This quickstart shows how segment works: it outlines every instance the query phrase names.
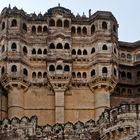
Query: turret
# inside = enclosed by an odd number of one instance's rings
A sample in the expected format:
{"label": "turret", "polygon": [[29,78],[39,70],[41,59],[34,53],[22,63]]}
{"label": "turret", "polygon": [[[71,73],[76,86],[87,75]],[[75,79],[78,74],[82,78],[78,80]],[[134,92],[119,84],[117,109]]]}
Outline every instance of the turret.
{"label": "turret", "polygon": [[27,50],[26,46],[22,46],[23,42],[20,38],[21,37],[21,33],[23,33],[23,36],[27,31],[27,26],[24,19],[25,13],[23,10],[18,10],[15,6],[12,10],[9,6],[9,8],[4,8],[1,14],[1,27],[2,33],[0,36],[1,40],[0,44],[1,48],[1,67],[2,65],[1,74],[1,84],[3,88],[7,91],[8,101],[8,117],[11,118],[15,116],[20,117],[24,116],[24,96],[23,92],[27,89],[29,85],[28,78],[28,69],[26,65],[22,63],[22,59],[24,59],[23,55],[25,51],[27,54]]}
{"label": "turret", "polygon": [[104,109],[110,107],[110,94],[114,89],[118,81],[118,51],[117,36],[117,32],[115,33],[113,29],[114,25],[116,27],[117,22],[113,16],[110,12],[100,12],[100,11],[95,13],[95,14],[91,16],[91,20],[93,21],[91,28],[91,37],[93,41],[92,43],[91,41],[91,50],[90,59],[91,63],[90,74],[90,87],[93,92],[95,96],[95,118],[96,120]]}

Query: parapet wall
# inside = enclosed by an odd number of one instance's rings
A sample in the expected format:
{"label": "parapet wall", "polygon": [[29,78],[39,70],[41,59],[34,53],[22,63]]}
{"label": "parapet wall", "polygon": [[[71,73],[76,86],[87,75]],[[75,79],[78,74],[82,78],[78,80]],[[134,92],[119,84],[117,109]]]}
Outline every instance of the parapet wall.
{"label": "parapet wall", "polygon": [[139,114],[140,110],[140,105],[134,105],[124,104],[117,107],[110,109],[105,110],[102,114],[97,122],[93,121],[95,120],[90,120],[84,123],[79,121],[74,124],[70,122],[64,123],[65,124],[56,123],[56,124],[52,126],[48,124],[44,126],[38,126],[37,119],[36,115],[31,117],[32,118],[24,117],[20,118],[22,119],[14,118],[10,120],[5,118],[1,123],[1,127],[0,138],[5,138],[9,136],[13,139],[19,138],[22,139],[44,139],[55,140],[57,139],[64,140],[62,139],[71,140],[119,140],[125,138],[139,137],[138,136],[139,132],[140,132],[139,128],[140,124]]}

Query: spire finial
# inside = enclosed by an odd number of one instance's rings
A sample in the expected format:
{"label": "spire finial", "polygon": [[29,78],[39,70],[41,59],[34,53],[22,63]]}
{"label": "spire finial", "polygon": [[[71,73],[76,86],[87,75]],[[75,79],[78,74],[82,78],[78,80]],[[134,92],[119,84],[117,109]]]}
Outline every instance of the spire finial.
{"label": "spire finial", "polygon": [[60,3],[58,3],[58,7],[60,7]]}
{"label": "spire finial", "polygon": [[89,18],[91,15],[91,9],[89,9]]}
{"label": "spire finial", "polygon": [[9,8],[11,8],[11,4],[9,2]]}

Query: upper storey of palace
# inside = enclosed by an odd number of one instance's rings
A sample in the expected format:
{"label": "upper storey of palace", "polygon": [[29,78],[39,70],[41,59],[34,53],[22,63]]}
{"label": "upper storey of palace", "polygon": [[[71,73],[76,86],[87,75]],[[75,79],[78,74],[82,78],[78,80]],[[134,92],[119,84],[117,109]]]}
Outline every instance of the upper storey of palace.
{"label": "upper storey of palace", "polygon": [[6,28],[10,29],[10,27],[15,27],[16,24],[22,31],[30,33],[35,33],[39,34],[44,33],[50,33],[54,32],[49,30],[61,31],[63,36],[64,35],[68,36],[69,34],[65,33],[69,31],[70,31],[72,35],[82,36],[86,36],[87,37],[92,35],[96,32],[104,31],[108,31],[112,33],[114,32],[117,37],[117,30],[118,26],[117,22],[115,18],[112,14],[111,12],[103,11],[97,11],[96,13],[92,14],[91,15],[91,10],[89,10],[89,17],[88,17],[83,13],[82,17],[79,14],[75,16],[70,10],[63,7],[58,6],[50,9],[43,15],[41,13],[37,15],[35,13],[31,14],[27,14],[25,11],[17,9],[16,7],[10,8],[12,7],[6,7],[2,10],[0,18],[1,28],[2,31]]}
{"label": "upper storey of palace", "polygon": [[[114,21],[114,24],[117,24],[117,22],[115,18],[112,14],[111,12],[105,11],[97,11],[96,13],[92,14],[91,15],[91,10],[89,10],[89,17],[85,17],[87,16],[83,13],[83,14],[81,17],[78,13],[76,16],[71,12],[72,11],[63,7],[57,6],[59,7],[50,8],[44,15],[40,13],[38,15],[34,14],[36,13],[28,14],[23,10],[16,7],[11,8],[9,5],[9,7],[5,7],[1,12],[1,19],[5,17],[11,18],[14,17],[18,18],[18,17],[22,18],[27,21],[30,22],[32,21],[32,23],[35,22],[42,22],[47,23],[48,26],[50,26],[50,21],[51,17],[53,19],[54,17],[54,25],[56,21],[58,23],[56,23],[57,25],[55,26],[61,27],[59,23],[61,22],[59,20],[59,22],[57,21],[58,19],[61,20],[62,24],[62,26],[67,25],[68,22],[64,23],[62,22],[65,21],[67,19],[69,22],[69,24],[89,25],[91,25],[94,21],[99,19],[106,20],[110,20]],[[53,26],[52,24],[51,26]]]}
{"label": "upper storey of palace", "polygon": [[[33,46],[33,44],[43,44],[49,46],[49,48],[53,47],[56,49],[62,47],[66,48],[70,46],[71,50],[73,48],[76,50],[72,50],[72,55],[78,55],[84,51],[83,45],[88,49],[88,53],[92,54],[98,48],[95,46],[100,46],[98,49],[102,50],[106,44],[108,50],[112,52],[117,53],[120,60],[120,63],[125,64],[125,63],[130,64],[133,62],[135,63],[140,58],[139,51],[140,42],[129,43],[120,41],[118,41],[118,24],[116,19],[111,12],[105,11],[98,11],[91,15],[91,10],[89,10],[89,14],[88,18],[84,13],[81,17],[78,13],[76,16],[70,10],[65,8],[58,5],[57,7],[51,8],[43,15],[41,13],[37,15],[35,13],[31,14],[27,14],[24,10],[13,7],[14,8],[9,7],[5,7],[1,12],[0,19],[0,38],[1,42],[6,35],[10,39],[16,39],[24,42],[31,45],[28,46]],[[79,48],[83,48],[80,53]],[[60,41],[63,42],[60,46]],[[115,46],[112,49],[111,46]],[[57,38],[61,38],[60,40]],[[55,40],[58,39],[58,41]]]}

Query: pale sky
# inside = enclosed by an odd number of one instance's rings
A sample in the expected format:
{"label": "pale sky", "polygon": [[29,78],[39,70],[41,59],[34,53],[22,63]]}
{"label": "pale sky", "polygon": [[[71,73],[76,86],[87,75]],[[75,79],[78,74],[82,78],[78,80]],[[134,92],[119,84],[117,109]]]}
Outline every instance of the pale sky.
{"label": "pale sky", "polygon": [[99,10],[106,11],[111,11],[116,18],[118,22],[119,26],[119,40],[123,41],[132,42],[139,40],[140,40],[140,0],[0,0],[0,12],[4,7],[9,5],[10,2],[11,6],[12,7],[17,6],[17,8],[21,8],[29,14],[30,13],[36,12],[36,14],[40,13],[40,11],[43,15],[48,9],[58,5],[59,2],[61,6],[69,9],[76,15],[78,12],[81,16],[82,15],[84,11],[87,16],[90,8],[92,10],[92,14]]}

